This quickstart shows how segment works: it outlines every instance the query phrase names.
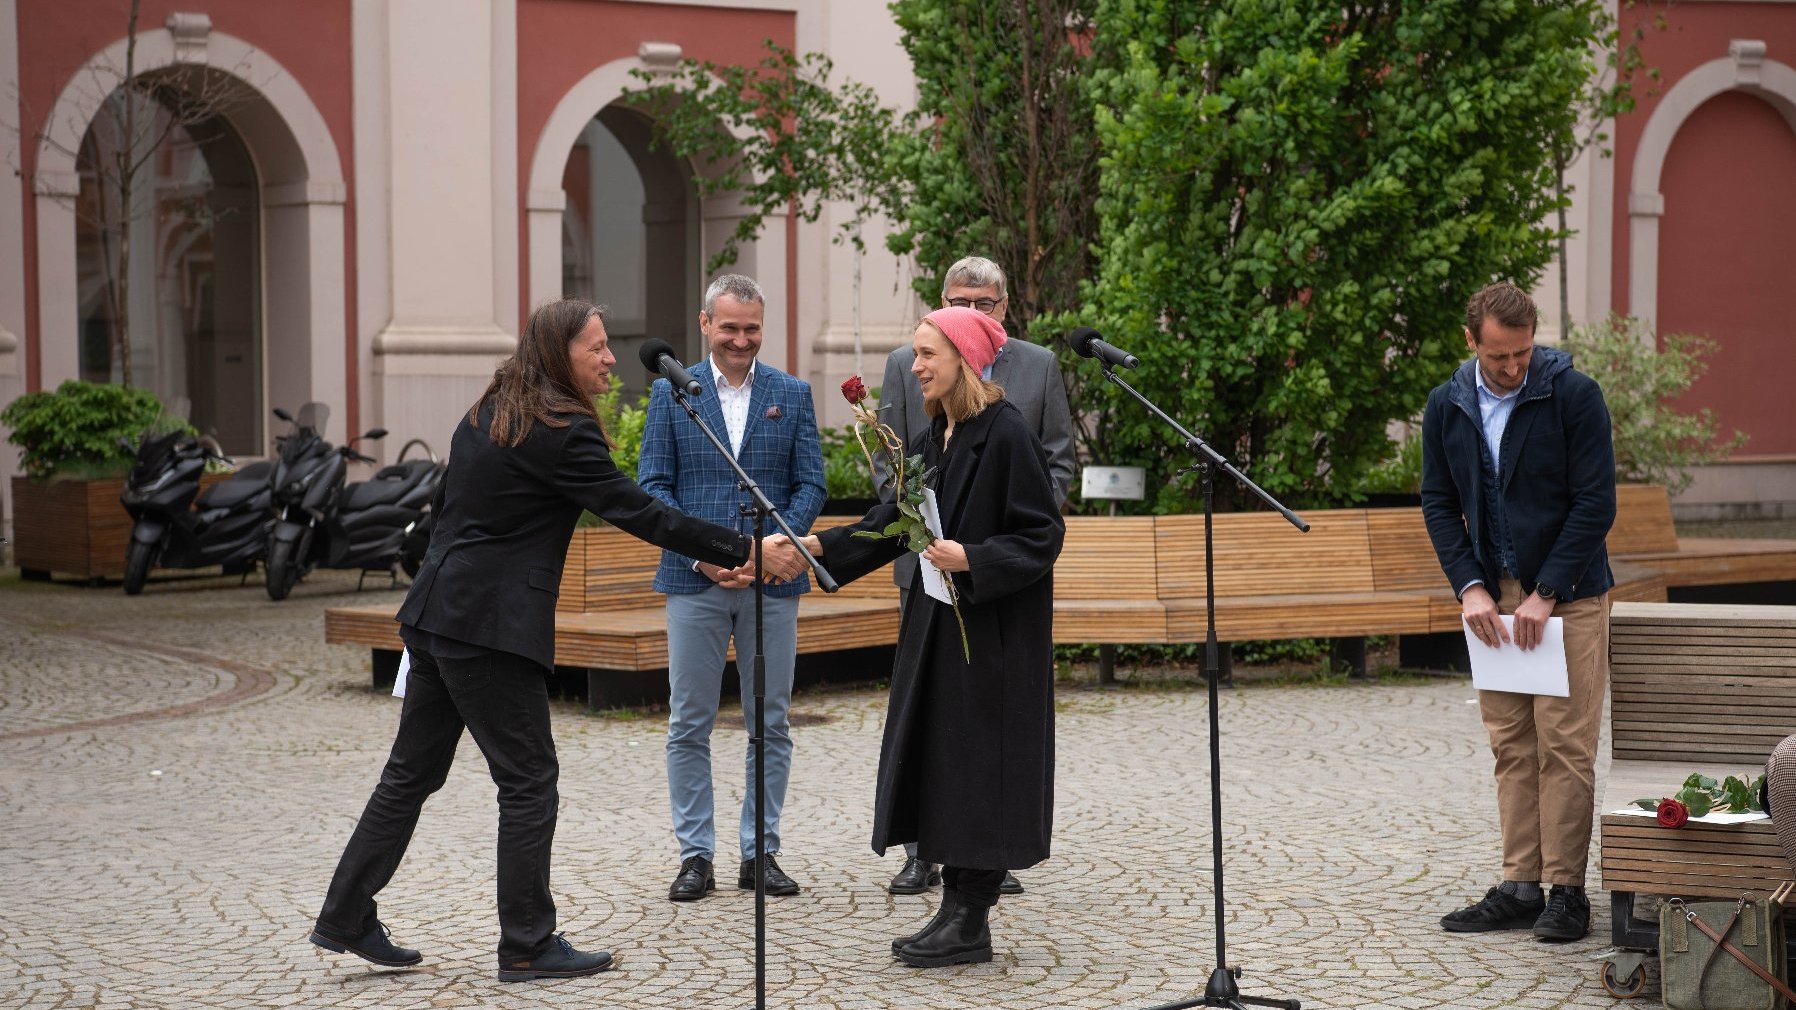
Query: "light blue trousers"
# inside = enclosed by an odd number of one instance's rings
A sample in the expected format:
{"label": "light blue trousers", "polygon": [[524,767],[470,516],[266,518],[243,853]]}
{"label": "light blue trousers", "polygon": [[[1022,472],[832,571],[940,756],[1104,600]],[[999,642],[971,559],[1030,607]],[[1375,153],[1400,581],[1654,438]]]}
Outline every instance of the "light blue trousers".
{"label": "light blue trousers", "polygon": [[[753,590],[713,587],[697,594],[668,594],[666,610],[669,655],[670,711],[666,750],[669,794],[674,829],[683,861],[696,855],[715,861],[714,793],[712,780],[711,737],[717,715],[728,644],[735,637],[745,727],[751,734],[755,718],[753,685],[755,596]],[[765,691],[765,851],[780,852],[779,821],[790,773],[793,746],[788,717],[794,674],[798,597],[764,599]],[[745,748],[745,787],[740,820],[739,854],[743,860],[754,857],[754,750],[751,739]]]}

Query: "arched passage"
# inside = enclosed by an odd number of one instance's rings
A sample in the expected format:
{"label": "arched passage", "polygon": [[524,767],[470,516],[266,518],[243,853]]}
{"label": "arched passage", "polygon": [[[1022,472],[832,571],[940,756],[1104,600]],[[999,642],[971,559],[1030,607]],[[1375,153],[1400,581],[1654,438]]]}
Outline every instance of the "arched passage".
{"label": "arched passage", "polygon": [[1642,133],[1634,161],[1629,199],[1629,311],[1661,332],[1696,332],[1715,338],[1718,346],[1709,371],[1688,396],[1686,406],[1714,408],[1724,431],[1745,430],[1751,437],[1736,459],[1796,454],[1796,407],[1783,392],[1796,378],[1796,345],[1788,337],[1788,319],[1796,310],[1796,294],[1788,283],[1788,265],[1796,255],[1796,207],[1788,199],[1789,180],[1796,177],[1796,69],[1767,58],[1764,43],[1735,39],[1726,58],[1712,60],[1679,80],[1655,109]]}
{"label": "arched passage", "polygon": [[[247,152],[258,190],[262,291],[259,319],[266,349],[258,377],[264,405],[296,405],[311,398],[344,405],[346,389],[344,234],[343,207],[346,198],[341,159],[322,115],[295,78],[267,53],[203,24],[183,24],[179,38],[167,28],[140,33],[137,40],[136,66],[141,75],[162,75],[174,83],[195,72],[230,77],[236,96],[222,115]],[[81,197],[76,155],[108,92],[95,82],[116,83],[124,63],[124,39],[99,52],[73,74],[44,123],[46,133],[37,150],[34,183],[36,217],[39,375],[42,386],[50,387],[81,372],[76,202]]]}
{"label": "arched passage", "polygon": [[[705,261],[718,250],[744,213],[733,196],[697,200],[687,191],[692,169],[649,147],[647,119],[618,103],[625,91],[639,84],[629,72],[650,67],[641,57],[613,61],[591,71],[559,100],[538,137],[527,176],[525,199],[526,264],[525,275],[526,305],[534,306],[572,293],[618,303],[616,309],[627,309],[629,300],[612,293],[635,285],[610,283],[598,265],[607,255],[605,234],[597,234],[584,259],[576,245],[579,220],[597,213],[597,197],[605,197],[604,180],[591,181],[587,207],[568,199],[569,165],[591,156],[594,125],[608,133],[636,171],[634,182],[642,187],[642,295],[641,336],[688,342],[686,353],[698,357],[696,317]],[[758,241],[745,246],[731,270],[754,276],[769,295],[765,323],[766,333],[785,333],[792,307],[782,304],[787,278],[786,217],[770,214]],[[621,346],[619,374],[636,390],[644,380],[633,354]],[[779,341],[767,340],[762,356],[777,366],[791,370]],[[583,271],[591,271],[592,292],[566,289]],[[675,257],[684,259],[684,270],[668,267]],[[613,313],[619,323],[627,322],[628,312]]]}

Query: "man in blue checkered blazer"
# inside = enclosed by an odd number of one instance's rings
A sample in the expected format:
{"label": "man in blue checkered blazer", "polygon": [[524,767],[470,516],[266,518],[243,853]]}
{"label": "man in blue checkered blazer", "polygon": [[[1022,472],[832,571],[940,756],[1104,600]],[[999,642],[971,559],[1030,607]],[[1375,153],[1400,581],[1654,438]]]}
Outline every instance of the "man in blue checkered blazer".
{"label": "man in blue checkered blazer", "polygon": [[[717,713],[727,646],[734,636],[746,727],[753,725],[754,601],[753,577],[746,569],[730,570],[665,551],[653,587],[666,595],[670,691],[667,767],[672,818],[683,861],[668,895],[674,901],[698,900],[714,889],[715,830],[710,738]],[[756,282],[742,275],[723,275],[708,288],[699,318],[709,356],[690,371],[703,390],[692,403],[796,532],[807,533],[825,500],[824,469],[809,384],[756,360],[761,344],[765,298]],[[752,532],[752,519],[739,511],[750,500],[726,462],[675,402],[667,379],[654,381],[638,466],[641,486],[657,498],[689,515]],[[798,597],[810,589],[807,577],[768,586],[764,603],[766,803],[763,820],[767,895],[796,894],[800,888],[771,858],[780,850],[780,816],[790,772],[793,745],[787,720],[794,675]],[[754,888],[753,747],[746,748],[747,783],[740,820],[738,888]]]}

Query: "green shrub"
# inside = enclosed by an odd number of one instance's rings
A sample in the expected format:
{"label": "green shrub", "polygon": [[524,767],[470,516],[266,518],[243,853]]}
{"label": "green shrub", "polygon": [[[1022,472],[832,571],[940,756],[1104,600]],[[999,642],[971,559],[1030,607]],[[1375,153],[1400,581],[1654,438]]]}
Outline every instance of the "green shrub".
{"label": "green shrub", "polygon": [[1686,412],[1673,404],[1704,373],[1717,345],[1709,338],[1688,334],[1667,334],[1656,339],[1646,322],[1632,317],[1613,316],[1605,322],[1573,329],[1560,346],[1574,358],[1574,366],[1600,383],[1612,421],[1617,477],[1620,481],[1665,484],[1674,495],[1692,482],[1687,468],[1722,459],[1747,442],[1745,433],[1720,434],[1714,412],[1706,408]]}
{"label": "green shrub", "polygon": [[[868,499],[876,497],[868,459],[854,435],[852,424],[834,428],[818,428],[825,470],[826,492],[829,499],[863,498]],[[873,449],[875,443],[869,440],[868,449]]]}
{"label": "green shrub", "polygon": [[1360,486],[1361,492],[1367,494],[1419,494],[1422,468],[1422,444],[1419,417],[1411,423],[1408,434],[1402,440],[1393,443],[1394,452],[1369,470]]}
{"label": "green shrub", "polygon": [[135,451],[120,444],[122,438],[134,444],[145,432],[163,433],[178,430],[194,435],[191,425],[168,414],[154,394],[144,389],[67,380],[54,390],[24,394],[0,412],[0,421],[12,430],[8,440],[21,449],[21,463],[26,474],[34,479],[116,477],[128,472]]}

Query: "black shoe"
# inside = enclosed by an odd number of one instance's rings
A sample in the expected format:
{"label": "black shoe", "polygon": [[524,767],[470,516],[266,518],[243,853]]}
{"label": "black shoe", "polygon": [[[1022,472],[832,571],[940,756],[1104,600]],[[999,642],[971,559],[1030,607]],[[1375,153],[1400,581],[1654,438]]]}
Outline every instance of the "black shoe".
{"label": "black shoe", "polygon": [[308,937],[311,943],[330,951],[340,953],[351,953],[375,964],[388,967],[405,967],[417,964],[422,960],[420,951],[399,947],[390,941],[390,931],[377,921],[375,928],[356,941],[341,941],[333,939],[314,929]]}
{"label": "black shoe", "polygon": [[926,937],[941,925],[949,916],[953,909],[960,904],[960,897],[958,892],[950,888],[944,890],[942,900],[934,916],[917,932],[892,940],[892,952],[897,955],[901,947],[918,942]]}
{"label": "black shoe", "polygon": [[700,900],[716,888],[711,860],[696,855],[683,861],[679,872],[669,890],[669,899],[673,901],[693,901]]}
{"label": "black shoe", "polygon": [[914,967],[943,967],[958,964],[989,962],[993,957],[988,922],[989,909],[956,903],[942,922],[917,940],[899,947],[897,955],[901,961]]}
{"label": "black shoe", "polygon": [[583,952],[576,949],[558,932],[546,950],[532,959],[501,962],[497,972],[497,980],[506,982],[590,976],[607,970],[613,966],[614,960],[609,952]]}
{"label": "black shoe", "polygon": [[892,879],[887,888],[889,893],[897,895],[911,895],[922,894],[931,887],[940,885],[942,881],[941,873],[935,864],[925,862],[916,857],[908,857],[901,869]]}
{"label": "black shoe", "polygon": [[1559,941],[1574,941],[1582,939],[1590,932],[1590,908],[1588,898],[1583,888],[1566,885],[1552,885],[1544,910],[1533,924],[1533,933],[1539,939]]}
{"label": "black shoe", "polygon": [[1000,895],[1014,896],[1025,893],[1024,888],[1012,872],[1006,871],[1004,878],[998,889]]}
{"label": "black shoe", "polygon": [[1492,887],[1481,901],[1469,907],[1443,917],[1440,922],[1445,930],[1457,932],[1477,932],[1531,928],[1545,907],[1544,900],[1525,901]]}
{"label": "black shoe", "polygon": [[[799,894],[800,886],[783,872],[778,866],[773,854],[766,854],[765,859],[765,894],[772,896],[783,896]],[[737,885],[739,889],[753,890],[755,886],[754,873],[755,860],[751,859],[741,861]]]}

